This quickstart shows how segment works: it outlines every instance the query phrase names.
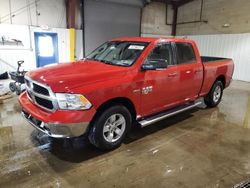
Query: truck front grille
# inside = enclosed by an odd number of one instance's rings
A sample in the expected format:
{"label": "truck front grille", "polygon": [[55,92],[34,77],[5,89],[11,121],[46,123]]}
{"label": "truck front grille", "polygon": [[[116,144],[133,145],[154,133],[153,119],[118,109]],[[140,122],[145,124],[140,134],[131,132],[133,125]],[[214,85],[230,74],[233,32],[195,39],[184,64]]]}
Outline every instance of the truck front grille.
{"label": "truck front grille", "polygon": [[48,96],[49,96],[49,92],[48,89],[45,88],[37,84],[33,83],[33,90],[38,93]]}
{"label": "truck front grille", "polygon": [[48,109],[52,110],[53,109],[53,105],[52,101],[47,100],[39,97],[35,96],[35,101],[36,101],[38,105],[43,106]]}
{"label": "truck front grille", "polygon": [[44,109],[47,110],[51,111],[56,110],[57,106],[57,101],[55,100],[55,96],[51,89],[49,87],[38,82],[30,79],[29,77],[25,77],[25,80],[27,92],[29,98],[31,102]]}

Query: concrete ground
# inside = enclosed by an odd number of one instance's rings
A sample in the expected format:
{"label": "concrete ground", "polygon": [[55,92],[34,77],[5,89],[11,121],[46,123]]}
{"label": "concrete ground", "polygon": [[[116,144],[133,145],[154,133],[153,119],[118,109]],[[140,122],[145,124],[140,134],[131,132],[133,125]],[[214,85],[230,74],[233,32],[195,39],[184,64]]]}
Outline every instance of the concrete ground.
{"label": "concrete ground", "polygon": [[134,129],[121,147],[111,152],[101,152],[94,148],[83,138],[67,140],[53,140],[44,135],[40,134],[20,116],[20,108],[16,97],[6,100],[0,107],[0,187],[127,187],[188,187],[192,188],[199,187],[230,187],[250,178],[250,128],[250,83],[235,82],[224,92],[223,100],[218,107],[210,109],[199,108],[173,117],[142,129]]}

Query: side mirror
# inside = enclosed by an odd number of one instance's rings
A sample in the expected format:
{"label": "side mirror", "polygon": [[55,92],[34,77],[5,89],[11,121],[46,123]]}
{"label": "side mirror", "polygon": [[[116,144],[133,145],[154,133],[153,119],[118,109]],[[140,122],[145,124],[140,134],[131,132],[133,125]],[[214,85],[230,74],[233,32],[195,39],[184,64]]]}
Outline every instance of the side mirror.
{"label": "side mirror", "polygon": [[141,66],[141,70],[143,71],[150,70],[165,69],[167,68],[167,60],[159,59],[161,60],[148,60]]}
{"label": "side mirror", "polygon": [[143,64],[141,67],[142,72],[143,71],[150,70],[156,70],[156,68],[155,64]]}

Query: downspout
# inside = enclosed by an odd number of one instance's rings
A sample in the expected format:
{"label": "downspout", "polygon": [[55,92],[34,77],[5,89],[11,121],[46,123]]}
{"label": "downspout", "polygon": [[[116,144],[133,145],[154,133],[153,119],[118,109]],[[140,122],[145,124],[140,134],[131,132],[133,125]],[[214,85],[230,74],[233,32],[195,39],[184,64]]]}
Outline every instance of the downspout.
{"label": "downspout", "polygon": [[141,7],[140,10],[140,20],[139,31],[139,35],[141,38],[142,34],[141,36],[142,32],[142,13],[143,9]]}
{"label": "downspout", "polygon": [[203,9],[203,0],[201,0],[201,4],[200,13],[200,21],[202,21],[202,17]]}
{"label": "downspout", "polygon": [[11,25],[12,23],[12,11],[11,4],[11,0],[9,0],[9,9],[10,21]]}
{"label": "downspout", "polygon": [[[175,24],[178,25],[189,24],[194,23],[208,23],[208,21],[206,20],[202,20],[203,8],[204,0],[201,0],[200,14],[199,19],[199,20],[190,21],[180,22]],[[167,12],[168,8],[168,4],[166,2],[166,25],[173,26],[174,23],[172,22],[173,23],[168,23],[167,20],[168,15],[167,17],[168,10]],[[177,9],[178,9],[178,8],[176,5]],[[177,18],[176,21],[177,22]],[[174,10],[174,7],[173,8]],[[178,13],[178,10],[177,11]],[[174,13],[175,15],[175,12]],[[173,17],[174,19],[174,16]]]}
{"label": "downspout", "polygon": [[177,24],[178,9],[178,7],[177,6],[173,6],[173,10],[174,10],[173,15],[172,30],[171,36],[172,34],[172,36],[176,36]]}

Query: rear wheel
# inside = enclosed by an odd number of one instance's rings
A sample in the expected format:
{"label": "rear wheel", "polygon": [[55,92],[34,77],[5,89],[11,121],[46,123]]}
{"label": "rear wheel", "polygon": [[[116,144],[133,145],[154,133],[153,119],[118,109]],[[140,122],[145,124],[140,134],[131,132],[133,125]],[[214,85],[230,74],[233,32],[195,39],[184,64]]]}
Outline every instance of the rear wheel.
{"label": "rear wheel", "polygon": [[207,106],[209,107],[213,107],[217,106],[220,102],[223,94],[223,89],[224,89],[223,85],[221,81],[217,80],[212,87],[210,91],[207,95],[207,96],[204,97],[204,101]]}
{"label": "rear wheel", "polygon": [[106,150],[110,150],[119,147],[124,139],[126,135],[129,131],[131,127],[132,121],[131,115],[128,109],[125,107],[121,105],[117,105],[109,108],[108,108],[101,113],[97,115],[97,116],[91,125],[91,126],[88,137],[90,142],[95,146],[100,149]]}

